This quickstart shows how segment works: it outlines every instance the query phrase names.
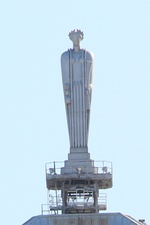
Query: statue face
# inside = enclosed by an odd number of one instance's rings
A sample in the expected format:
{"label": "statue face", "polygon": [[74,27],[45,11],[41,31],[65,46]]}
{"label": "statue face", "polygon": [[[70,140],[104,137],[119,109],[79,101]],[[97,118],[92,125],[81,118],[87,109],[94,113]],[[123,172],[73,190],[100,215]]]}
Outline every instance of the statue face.
{"label": "statue face", "polygon": [[71,39],[74,45],[75,46],[79,46],[81,40],[80,35],[76,34],[74,35],[73,35]]}

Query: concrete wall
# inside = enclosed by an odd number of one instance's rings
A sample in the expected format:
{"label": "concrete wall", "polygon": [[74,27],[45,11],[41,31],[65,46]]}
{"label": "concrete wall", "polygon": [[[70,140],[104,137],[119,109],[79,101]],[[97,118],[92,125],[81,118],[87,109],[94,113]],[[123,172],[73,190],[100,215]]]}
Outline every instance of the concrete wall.
{"label": "concrete wall", "polygon": [[131,217],[130,216],[126,216],[120,213],[101,213],[99,214],[71,214],[51,215],[42,215],[33,217],[29,220],[22,225],[142,225],[144,224],[137,221]]}

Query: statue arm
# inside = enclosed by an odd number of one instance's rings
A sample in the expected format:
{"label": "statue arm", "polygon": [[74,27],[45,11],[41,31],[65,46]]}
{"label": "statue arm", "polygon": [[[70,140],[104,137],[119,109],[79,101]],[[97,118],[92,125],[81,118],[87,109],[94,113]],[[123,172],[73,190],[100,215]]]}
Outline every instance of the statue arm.
{"label": "statue arm", "polygon": [[86,54],[86,69],[87,73],[86,75],[87,79],[87,83],[86,87],[87,87],[86,91],[87,99],[88,99],[87,104],[87,108],[90,109],[91,101],[92,91],[93,85],[92,87],[93,83],[93,65],[94,57],[92,53],[87,51]]}
{"label": "statue arm", "polygon": [[63,87],[65,100],[66,104],[69,104],[70,102],[70,88],[69,73],[69,54],[68,52],[64,52],[61,57],[61,67],[62,75]]}

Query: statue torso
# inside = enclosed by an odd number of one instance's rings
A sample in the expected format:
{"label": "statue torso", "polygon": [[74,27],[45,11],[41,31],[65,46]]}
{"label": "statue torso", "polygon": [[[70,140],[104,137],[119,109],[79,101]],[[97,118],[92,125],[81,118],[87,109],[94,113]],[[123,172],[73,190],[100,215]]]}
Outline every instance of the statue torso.
{"label": "statue torso", "polygon": [[78,52],[76,52],[72,49],[70,49],[62,54],[61,59],[62,71],[63,79],[64,83],[70,83],[69,80],[69,75],[71,70],[73,81],[79,81],[83,80],[81,78],[83,74],[84,73],[87,77],[87,73],[88,75],[90,71],[92,66],[93,66],[93,54],[90,52],[83,49],[82,49]]}

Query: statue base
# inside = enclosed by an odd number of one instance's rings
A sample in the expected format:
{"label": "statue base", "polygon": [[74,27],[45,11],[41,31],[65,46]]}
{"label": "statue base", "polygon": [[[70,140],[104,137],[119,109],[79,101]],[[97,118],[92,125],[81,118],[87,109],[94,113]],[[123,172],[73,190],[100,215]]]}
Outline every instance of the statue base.
{"label": "statue base", "polygon": [[65,167],[61,168],[61,174],[67,173],[71,171],[76,174],[77,173],[78,173],[78,168],[80,168],[79,170],[80,170],[85,173],[97,173],[97,167],[94,167],[94,161],[90,159],[90,153],[88,153],[88,147],[72,148],[71,146],[70,151],[70,153],[68,155],[68,160],[65,160],[64,162],[64,166]]}
{"label": "statue base", "polygon": [[88,153],[88,147],[70,147],[70,153]]}

